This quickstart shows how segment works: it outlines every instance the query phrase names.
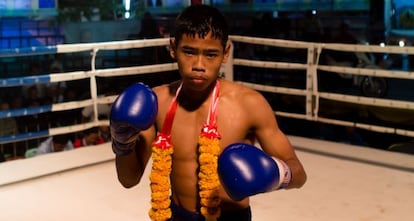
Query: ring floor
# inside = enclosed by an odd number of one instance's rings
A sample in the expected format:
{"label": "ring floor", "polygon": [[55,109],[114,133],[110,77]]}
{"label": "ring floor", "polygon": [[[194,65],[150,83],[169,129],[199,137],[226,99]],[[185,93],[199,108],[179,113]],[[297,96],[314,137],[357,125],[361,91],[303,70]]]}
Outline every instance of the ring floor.
{"label": "ring floor", "polygon": [[[301,189],[283,190],[257,195],[251,198],[253,221],[271,221],[275,220],[294,221],[302,220],[307,221],[395,221],[408,221],[414,218],[414,156],[362,147],[292,136],[289,137],[308,174],[308,181]],[[142,182],[138,186],[128,189],[121,187],[117,180],[110,143],[71,151],[50,154],[23,160],[10,161],[0,164],[0,220],[32,221],[37,220],[48,221],[65,220],[88,221],[92,220],[109,221],[120,220],[125,221],[148,220],[149,196],[148,166]]]}

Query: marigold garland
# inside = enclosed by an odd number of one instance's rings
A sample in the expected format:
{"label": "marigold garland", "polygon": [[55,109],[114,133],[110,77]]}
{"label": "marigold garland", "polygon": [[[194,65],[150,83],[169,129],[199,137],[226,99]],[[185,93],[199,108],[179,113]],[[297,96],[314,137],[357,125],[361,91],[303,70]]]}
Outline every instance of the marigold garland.
{"label": "marigold garland", "polygon": [[[219,136],[213,129],[213,133],[204,131],[199,138],[199,157],[200,171],[198,175],[199,179],[199,192],[202,215],[206,217],[207,220],[216,219],[220,216],[220,210],[219,206],[221,201],[218,192],[220,184],[217,172],[217,161],[220,150]],[[151,200],[151,208],[149,212],[150,218],[155,221],[164,221],[169,219],[172,215],[170,207],[170,192],[171,186],[169,178],[171,172],[173,147],[169,142],[170,138],[159,135],[158,140],[154,144],[152,148],[152,160],[153,158],[152,169],[150,174]]]}
{"label": "marigold garland", "polygon": [[216,125],[204,125],[203,130],[199,138],[199,162],[200,168],[198,176],[199,178],[198,185],[199,183],[199,192],[201,208],[200,213],[208,220],[213,220],[217,219],[220,215],[221,211],[219,206],[221,201],[219,195],[219,189],[220,183],[219,178],[217,172],[217,164],[218,156],[220,152],[220,143],[219,141],[220,137],[218,133]]}
{"label": "marigold garland", "polygon": [[154,143],[152,149],[152,160],[153,158],[152,169],[150,174],[151,202],[151,208],[149,212],[150,218],[155,221],[165,221],[171,218],[172,214],[170,207],[170,192],[171,186],[169,177],[171,172],[172,165],[172,161],[173,147],[170,143],[170,136],[166,136],[162,134],[159,134],[156,141]]}
{"label": "marigold garland", "polygon": [[[211,118],[210,114],[215,115],[217,102],[213,102],[211,107],[213,112],[209,114],[208,121],[203,127],[198,141],[199,153],[198,159],[200,167],[198,176],[199,194],[201,207],[200,211],[207,221],[216,220],[221,214],[220,206],[221,200],[219,194],[220,181],[217,172],[218,162],[218,157],[220,153],[220,138],[215,121],[215,117]],[[154,221],[166,221],[172,217],[170,194],[171,190],[170,176],[172,167],[172,161],[173,147],[170,142],[171,138],[169,134],[172,126],[172,121],[177,105],[174,100],[168,111],[166,119],[167,125],[163,125],[163,133],[158,134],[156,140],[153,144],[152,151],[152,157],[153,161],[150,175],[151,199],[151,208],[149,212],[150,218]],[[216,85],[217,93],[214,98],[218,99],[218,87],[219,83],[218,80]],[[178,94],[181,87],[177,91]]]}

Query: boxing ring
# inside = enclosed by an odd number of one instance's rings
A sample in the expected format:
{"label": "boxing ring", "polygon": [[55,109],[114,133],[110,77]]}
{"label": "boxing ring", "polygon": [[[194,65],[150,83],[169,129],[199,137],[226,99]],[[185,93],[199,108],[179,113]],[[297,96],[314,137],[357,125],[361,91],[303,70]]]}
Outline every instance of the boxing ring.
{"label": "boxing ring", "polygon": [[[353,220],[357,221],[374,220],[378,221],[411,220],[413,215],[414,177],[414,156],[389,152],[306,138],[289,136],[308,173],[308,180],[303,188],[295,190],[285,190],[252,196],[253,221],[278,220],[294,221],[299,220],[320,221],[331,220],[346,221]],[[45,221],[66,220],[100,220],[104,221],[123,220],[149,220],[147,213],[150,207],[150,195],[148,169],[144,174],[142,182],[132,189],[124,189],[117,181],[113,156],[109,143],[71,151],[49,154],[23,160],[10,161],[0,166],[0,194],[1,220],[15,220],[24,221],[41,220]]]}
{"label": "boxing ring", "polygon": [[[414,214],[414,157],[411,155],[294,136],[289,137],[308,173],[308,181],[302,189],[276,192],[254,196],[252,200],[253,220],[353,220],[410,220]],[[131,189],[125,189],[117,182],[114,163],[114,157],[109,143],[70,151],[49,154],[22,160],[9,161],[0,164],[0,220],[148,220],[149,198],[149,183],[145,175],[141,184]],[[385,98],[376,98],[319,91],[318,84],[318,75],[322,71],[387,78],[414,79],[413,72],[407,71],[320,65],[319,56],[323,50],[374,52],[402,54],[414,54],[414,48],[386,47],[361,45],[323,44],[239,36],[231,36],[232,43],[244,43],[291,49],[302,49],[306,52],[303,62],[263,61],[233,57],[233,52],[229,63],[223,65],[222,75],[226,78],[260,91],[302,97],[304,111],[288,112],[274,109],[279,116],[353,127],[385,133],[391,133],[410,137],[414,137],[414,131],[408,129],[326,117],[318,112],[324,104],[321,99],[379,107],[393,108],[397,110],[412,111],[414,107],[414,102],[406,100],[393,100]],[[90,83],[90,98],[86,99],[27,108],[0,111],[0,118],[17,117],[40,113],[63,111],[93,105],[96,114],[98,111],[98,104],[110,104],[116,96],[98,96],[99,85],[96,78],[128,76],[172,71],[177,69],[176,63],[170,63],[114,68],[97,68],[97,56],[101,51],[160,46],[168,46],[168,39],[155,39],[114,42],[63,45],[1,50],[0,57],[23,56],[30,54],[62,54],[81,51],[90,53],[90,70],[14,78],[0,79],[0,88],[6,88],[16,86],[88,79]],[[304,88],[294,88],[241,81],[235,78],[234,71],[236,66],[258,67],[279,70],[301,70],[306,78]],[[93,121],[0,137],[0,145],[26,140],[43,138],[59,134],[78,132],[92,127],[109,124],[108,120],[101,120],[95,115]]]}

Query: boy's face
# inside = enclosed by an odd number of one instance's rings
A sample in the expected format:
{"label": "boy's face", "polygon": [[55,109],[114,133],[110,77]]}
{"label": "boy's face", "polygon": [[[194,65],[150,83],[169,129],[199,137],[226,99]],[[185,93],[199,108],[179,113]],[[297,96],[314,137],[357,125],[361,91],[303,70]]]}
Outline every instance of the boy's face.
{"label": "boy's face", "polygon": [[189,88],[195,90],[205,90],[211,83],[217,79],[219,72],[222,63],[227,62],[230,46],[226,46],[226,49],[223,48],[220,40],[212,37],[210,32],[205,38],[201,38],[197,35],[194,37],[187,35],[183,35],[177,46],[174,39],[171,39],[171,47],[170,54],[172,58],[176,59],[181,77],[182,77],[183,83]]}

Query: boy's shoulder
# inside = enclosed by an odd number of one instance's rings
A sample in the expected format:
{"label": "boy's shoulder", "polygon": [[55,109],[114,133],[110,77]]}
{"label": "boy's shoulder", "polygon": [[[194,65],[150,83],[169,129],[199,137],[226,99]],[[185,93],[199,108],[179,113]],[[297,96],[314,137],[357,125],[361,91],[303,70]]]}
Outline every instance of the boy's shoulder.
{"label": "boy's shoulder", "polygon": [[175,96],[176,91],[180,84],[180,81],[176,81],[171,83],[159,85],[155,87],[154,87],[151,89],[155,92],[156,96],[157,94],[158,102],[167,102],[170,98]]}
{"label": "boy's shoulder", "polygon": [[156,93],[171,93],[175,94],[175,92],[179,86],[180,85],[180,81],[173,81],[173,82],[156,86],[152,88]]}
{"label": "boy's shoulder", "polygon": [[223,79],[221,80],[220,81],[220,85],[221,91],[220,93],[224,95],[241,96],[253,95],[257,95],[258,93],[257,91],[244,85],[237,82],[230,81],[228,80]]}

